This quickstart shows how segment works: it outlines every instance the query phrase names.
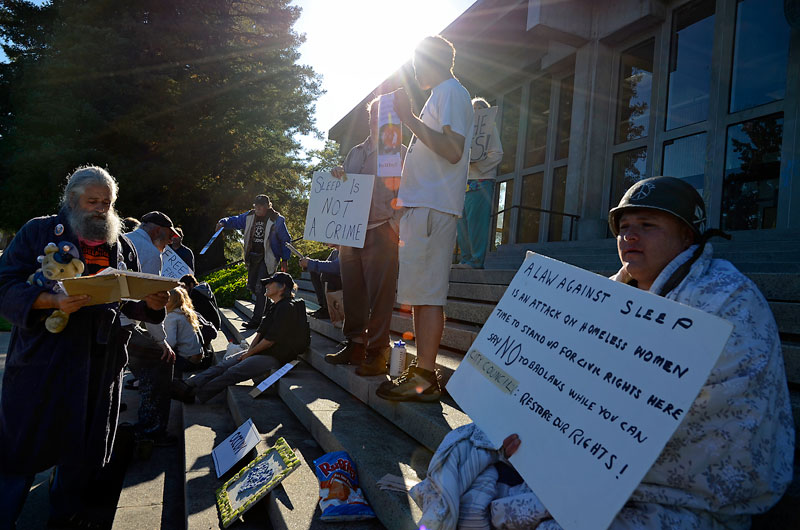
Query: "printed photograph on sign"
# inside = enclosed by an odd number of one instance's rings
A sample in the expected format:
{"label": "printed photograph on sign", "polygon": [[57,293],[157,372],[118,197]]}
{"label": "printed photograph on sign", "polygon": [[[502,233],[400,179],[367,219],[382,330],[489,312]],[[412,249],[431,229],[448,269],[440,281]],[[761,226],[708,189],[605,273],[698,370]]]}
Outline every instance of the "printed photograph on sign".
{"label": "printed photograph on sign", "polygon": [[259,456],[229,480],[216,492],[217,504],[224,528],[228,527],[240,516],[253,506],[299,466],[301,462],[283,438],[279,438],[275,445]]}
{"label": "printed photograph on sign", "polygon": [[381,95],[378,105],[378,133],[377,176],[382,177],[400,177],[402,168],[402,124],[393,107],[394,94]]}
{"label": "printed photograph on sign", "polygon": [[522,444],[510,461],[558,523],[566,530],[607,527],[649,470],[695,400],[731,333],[732,325],[721,318],[540,255],[530,252],[447,385],[448,392],[497,448],[510,434],[518,434]]}
{"label": "printed photograph on sign", "polygon": [[304,235],[305,240],[315,241],[359,248],[363,248],[365,239],[375,175],[347,174],[347,180],[334,178],[329,172],[315,172],[312,178]]}

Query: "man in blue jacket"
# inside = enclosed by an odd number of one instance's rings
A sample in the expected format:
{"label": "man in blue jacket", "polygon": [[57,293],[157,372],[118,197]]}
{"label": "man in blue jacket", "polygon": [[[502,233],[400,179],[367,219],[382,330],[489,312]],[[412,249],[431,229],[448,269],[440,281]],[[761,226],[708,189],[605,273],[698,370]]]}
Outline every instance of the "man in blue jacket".
{"label": "man in blue jacket", "polygon": [[274,274],[280,268],[284,272],[291,253],[285,243],[292,241],[286,225],[285,218],[275,211],[268,196],[261,194],[254,199],[254,209],[236,216],[222,218],[218,221],[217,228],[242,230],[244,234],[244,259],[248,269],[248,289],[257,297],[252,320],[244,325],[249,329],[256,329],[259,325],[266,303],[264,288],[259,280]]}
{"label": "man in blue jacket", "polygon": [[[81,167],[70,176],[64,191],[61,210],[55,215],[32,219],[23,226],[0,259],[0,315],[13,324],[3,380],[0,415],[0,529],[14,528],[36,473],[56,465],[55,477],[50,487],[50,518],[48,526],[78,527],[86,523],[83,502],[86,488],[110,458],[118,423],[123,368],[127,362],[126,345],[131,334],[120,326],[120,312],[133,319],[156,323],[164,320],[167,292],[150,295],[143,301],[93,305],[89,296],[57,293],[48,285],[28,284],[27,279],[39,266],[37,259],[48,243],[55,242],[60,249],[74,248],[85,265],[84,275],[94,274],[106,267],[138,271],[139,263],[135,248],[120,232],[121,223],[113,208],[118,189],[116,181],[103,168]],[[66,328],[60,333],[50,333],[45,327],[45,320],[56,308],[71,315]]]}

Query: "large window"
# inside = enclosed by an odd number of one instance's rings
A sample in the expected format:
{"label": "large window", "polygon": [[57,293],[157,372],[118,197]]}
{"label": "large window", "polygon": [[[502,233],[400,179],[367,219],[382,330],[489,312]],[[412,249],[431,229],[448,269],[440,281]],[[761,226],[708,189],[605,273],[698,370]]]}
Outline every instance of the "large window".
{"label": "large window", "polygon": [[531,83],[527,117],[526,145],[524,167],[530,167],[544,164],[546,156],[545,150],[546,146],[550,107],[551,79],[547,77],[541,77]]}
{"label": "large window", "polygon": [[503,99],[501,119],[501,143],[503,147],[503,157],[499,167],[498,174],[502,175],[513,172],[515,168],[515,164],[517,145],[517,136],[519,125],[521,93],[521,87],[506,95]]}
{"label": "large window", "polygon": [[650,39],[645,42],[629,49],[622,53],[619,80],[619,89],[616,134],[616,144],[648,136],[652,90],[654,39]]}
{"label": "large window", "polygon": [[788,25],[783,14],[783,2],[778,0],[739,0],[737,4],[735,40],[731,85],[730,112],[735,112],[784,98],[786,88],[787,66],[790,33]]}
{"label": "large window", "polygon": [[775,228],[777,218],[778,183],[780,168],[783,119],[779,116],[770,116],[733,125],[728,128],[723,195],[723,203],[721,225],[723,229],[734,230]]}
{"label": "large window", "polygon": [[713,45],[715,4],[714,0],[700,0],[691,3],[675,11],[673,18],[669,71],[669,85],[666,128],[668,130],[705,120],[708,116]]}
{"label": "large window", "polygon": [[785,17],[783,0],[691,0],[676,3],[665,23],[637,39],[620,45],[613,90],[617,98],[613,136],[608,140],[610,164],[606,169],[609,207],[615,206],[626,189],[637,180],[655,175],[666,175],[681,178],[693,185],[705,199],[711,224],[727,230],[771,229],[779,225],[779,178],[781,171],[782,150],[796,144],[797,136],[788,126],[784,135],[785,100],[791,93],[796,105],[797,84],[787,79],[789,70],[790,29]]}

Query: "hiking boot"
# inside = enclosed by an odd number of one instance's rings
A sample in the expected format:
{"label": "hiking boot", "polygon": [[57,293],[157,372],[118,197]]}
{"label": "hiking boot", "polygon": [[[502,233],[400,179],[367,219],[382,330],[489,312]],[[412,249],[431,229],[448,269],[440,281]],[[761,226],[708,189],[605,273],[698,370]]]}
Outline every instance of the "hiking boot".
{"label": "hiking boot", "polygon": [[339,351],[333,354],[327,354],[325,357],[325,361],[332,364],[346,364],[359,365],[363,362],[366,352],[364,344],[352,341],[348,341],[345,347]]}
{"label": "hiking boot", "polygon": [[356,373],[361,376],[370,376],[379,375],[387,373],[387,364],[391,350],[388,346],[367,350],[366,357],[359,367],[357,368]]}
{"label": "hiking boot", "polygon": [[312,312],[309,315],[317,319],[325,320],[329,320],[330,318],[329,312],[328,312],[327,308],[322,307]]}
{"label": "hiking boot", "polygon": [[390,401],[408,401],[431,402],[440,400],[441,392],[438,375],[434,372],[422,369],[415,366],[410,366],[396,380],[387,381],[381,384],[376,391],[377,396]]}

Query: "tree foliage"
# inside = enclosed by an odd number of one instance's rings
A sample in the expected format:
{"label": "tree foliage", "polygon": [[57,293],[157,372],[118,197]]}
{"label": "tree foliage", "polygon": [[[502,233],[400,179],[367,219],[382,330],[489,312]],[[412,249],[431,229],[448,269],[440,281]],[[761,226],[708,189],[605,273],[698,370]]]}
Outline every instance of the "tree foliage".
{"label": "tree foliage", "polygon": [[[122,3],[103,0],[55,0],[41,7],[19,0],[3,0],[0,9],[0,34],[7,42],[4,48],[11,61],[0,69],[0,198],[0,228],[16,229],[30,217],[55,212],[65,176],[78,165],[89,163],[107,167],[120,183],[119,210],[124,216],[139,216],[150,210],[166,211],[185,231],[187,244],[199,249],[212,233],[217,218],[250,209],[254,195],[265,192],[287,218],[306,213],[301,178],[306,168],[294,135],[314,133],[313,104],[320,93],[319,80],[310,67],[299,64],[298,47],[303,38],[291,30],[300,12],[286,0],[130,0]],[[222,245],[215,245],[217,259],[222,259]]]}

